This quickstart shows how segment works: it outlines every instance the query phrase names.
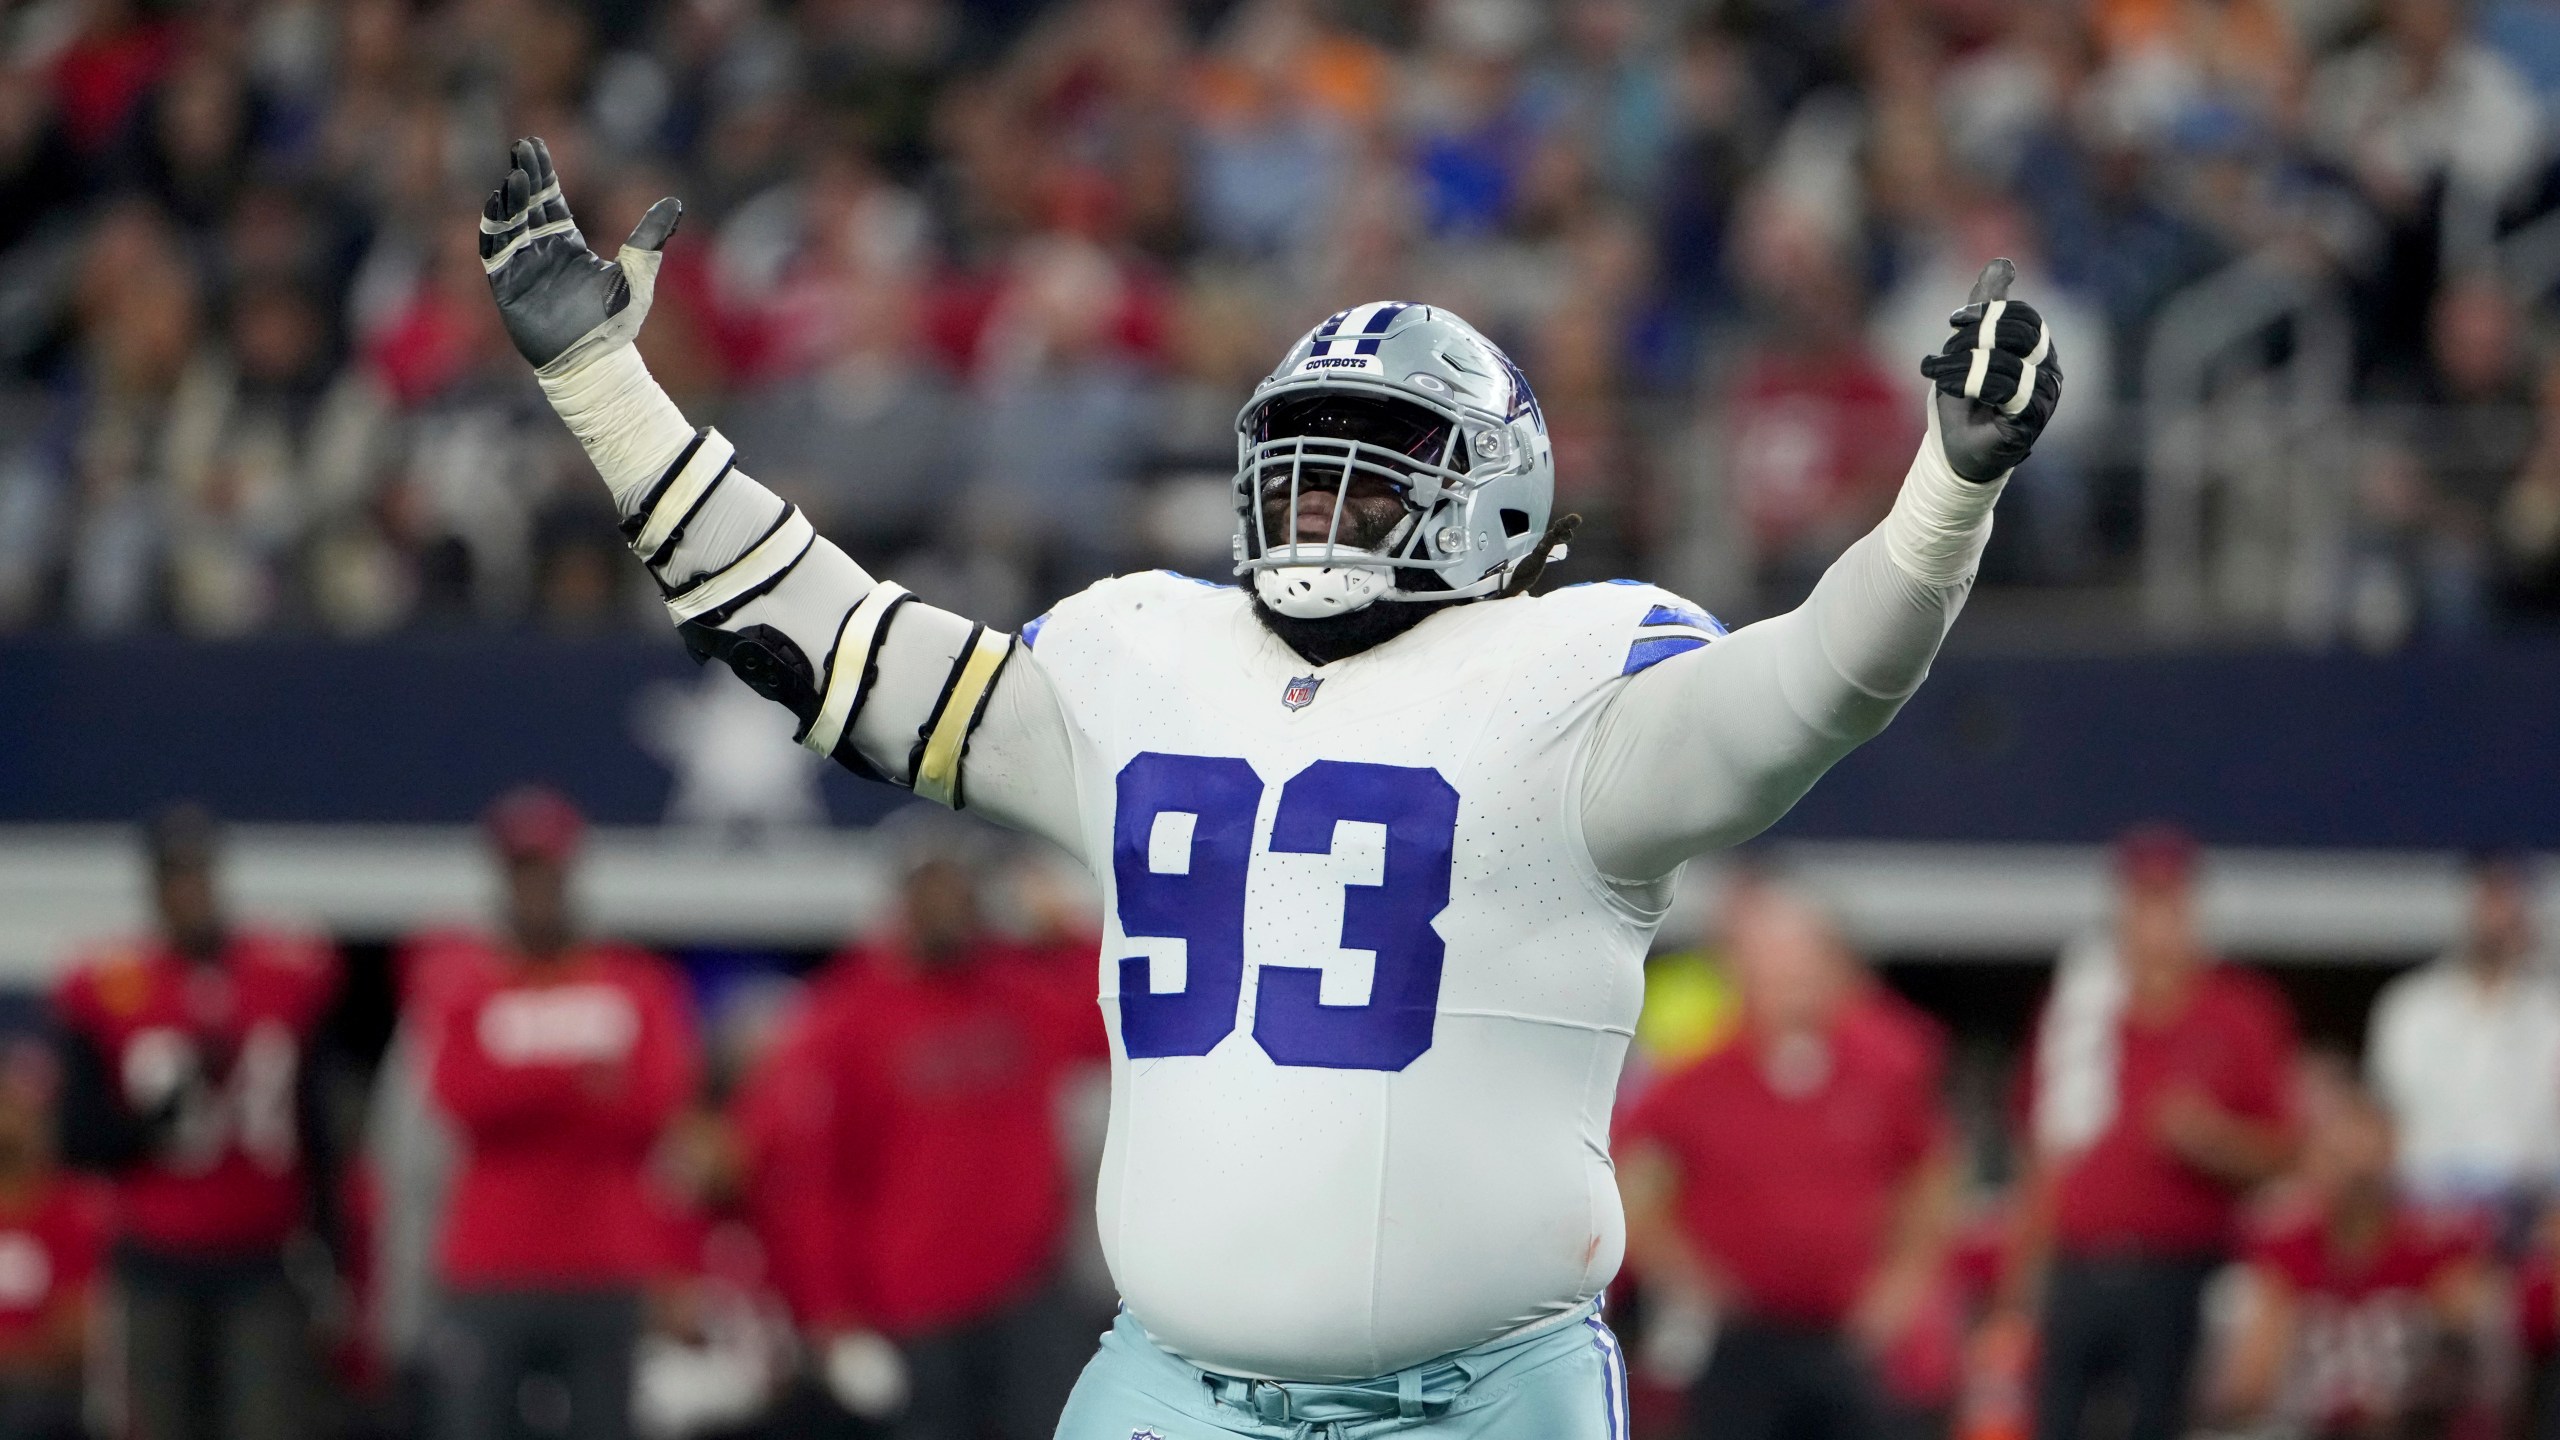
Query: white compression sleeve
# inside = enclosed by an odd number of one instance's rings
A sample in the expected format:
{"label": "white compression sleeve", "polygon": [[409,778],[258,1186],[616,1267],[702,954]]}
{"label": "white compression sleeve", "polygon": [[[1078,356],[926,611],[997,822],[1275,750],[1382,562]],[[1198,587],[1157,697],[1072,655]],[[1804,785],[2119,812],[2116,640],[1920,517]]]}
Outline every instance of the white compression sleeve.
{"label": "white compression sleeve", "polygon": [[968,808],[1002,825],[1051,840],[1080,861],[1086,858],[1075,782],[1073,734],[1057,689],[1029,645],[1018,646],[997,681],[968,757]]}
{"label": "white compression sleeve", "polygon": [[694,438],[694,429],[648,371],[635,347],[621,344],[558,376],[536,375],[548,399],[594,462],[624,515],[629,515],[639,499]]}
{"label": "white compression sleeve", "polygon": [[1634,887],[1659,881],[1692,855],[1748,839],[1783,815],[1834,762],[1882,730],[1921,681],[1969,591],[1999,486],[1972,486],[1947,470],[1933,432],[1888,520],[1842,554],[1799,608],[1652,667],[1629,679],[1607,703],[1588,745],[1580,799],[1586,844],[1603,876]]}
{"label": "white compression sleeve", "polygon": [[1881,530],[1893,560],[1902,570],[1928,584],[1943,585],[1970,581],[1992,530],[1988,519],[2009,477],[2005,475],[1981,484],[1962,479],[1948,462],[1940,438],[1940,422],[1934,394],[1926,407],[1928,431]]}

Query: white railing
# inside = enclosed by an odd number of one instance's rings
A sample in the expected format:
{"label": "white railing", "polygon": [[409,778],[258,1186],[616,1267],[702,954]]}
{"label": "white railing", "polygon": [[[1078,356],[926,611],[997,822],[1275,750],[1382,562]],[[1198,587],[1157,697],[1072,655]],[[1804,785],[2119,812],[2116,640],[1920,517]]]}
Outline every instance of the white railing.
{"label": "white railing", "polygon": [[2325,638],[2335,612],[2344,547],[2354,427],[2347,423],[2353,352],[2349,318],[2332,282],[2308,267],[2270,251],[2243,258],[2172,297],[2154,321],[2142,365],[2144,480],[2141,576],[2144,619],[2153,631],[2186,636],[2209,630],[2286,634],[2305,641]]}

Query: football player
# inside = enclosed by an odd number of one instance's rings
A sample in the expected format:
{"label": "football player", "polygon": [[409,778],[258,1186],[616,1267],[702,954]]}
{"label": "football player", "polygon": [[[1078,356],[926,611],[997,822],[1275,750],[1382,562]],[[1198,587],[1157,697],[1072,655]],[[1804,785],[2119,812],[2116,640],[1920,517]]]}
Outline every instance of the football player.
{"label": "football player", "polygon": [[1841,557],[1799,609],[1735,632],[1668,592],[1627,580],[1526,594],[1558,542],[1549,436],[1521,371],[1464,320],[1430,304],[1364,303],[1315,325],[1247,399],[1239,418],[1234,585],[1153,572],[1099,582],[1011,636],[927,605],[863,570],[739,467],[729,442],[684,420],[632,348],[681,205],[659,201],[609,262],[581,240],[542,141],[525,139],[481,220],[483,259],[507,329],[612,490],[630,546],[659,582],[680,635],[798,716],[801,743],[866,775],[1049,839],[1085,860],[1105,897],[1099,1000],[1113,1044],[1113,1099],[1097,1219],[1124,1306],[1059,1422],[1063,1440],[1420,1432],[1526,1440],[1624,1435],[1624,1368],[1595,1301],[1620,1264],[1624,1226],[1607,1147],[1614,1086],[1641,1000],[1641,963],[1684,860],[1760,832],[1909,697],[1967,594],[2002,484],[2054,412],[2061,376],[2050,337],[1994,261],[1925,373],[1936,383],[1926,437],[1888,518]]}

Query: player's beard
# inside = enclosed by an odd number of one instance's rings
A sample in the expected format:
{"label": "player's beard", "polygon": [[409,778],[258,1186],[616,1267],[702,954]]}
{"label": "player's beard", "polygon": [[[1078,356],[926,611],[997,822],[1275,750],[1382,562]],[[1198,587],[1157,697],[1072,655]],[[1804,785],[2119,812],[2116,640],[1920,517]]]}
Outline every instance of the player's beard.
{"label": "player's beard", "polygon": [[[1468,601],[1407,601],[1377,600],[1349,613],[1313,618],[1285,616],[1269,607],[1255,590],[1250,574],[1237,581],[1250,598],[1255,616],[1265,628],[1309,663],[1321,666],[1365,652],[1412,629],[1440,611]],[[1395,572],[1397,588],[1410,591],[1442,590],[1448,588],[1438,575],[1427,570],[1401,569]]]}
{"label": "player's beard", "polygon": [[[1264,603],[1248,575],[1239,581],[1252,600],[1254,612],[1265,628],[1309,662],[1321,666],[1365,651],[1407,632],[1450,603],[1376,600],[1352,612],[1320,617],[1294,617],[1281,614]],[[1401,505],[1355,503],[1345,508],[1336,542],[1347,549],[1378,551],[1407,517]],[[1292,493],[1283,491],[1265,495],[1263,519],[1267,534],[1284,534],[1293,532],[1296,520],[1289,510]],[[1395,588],[1411,593],[1448,589],[1439,575],[1427,569],[1399,568],[1393,572]]]}

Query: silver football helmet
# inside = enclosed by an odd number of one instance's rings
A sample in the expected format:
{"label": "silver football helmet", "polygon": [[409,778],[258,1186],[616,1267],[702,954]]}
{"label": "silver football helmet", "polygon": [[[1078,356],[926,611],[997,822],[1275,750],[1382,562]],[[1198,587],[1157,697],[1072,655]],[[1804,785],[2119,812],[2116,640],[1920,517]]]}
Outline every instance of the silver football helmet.
{"label": "silver football helmet", "polygon": [[[1234,482],[1236,567],[1270,608],[1287,616],[1313,618],[1356,611],[1375,601],[1450,601],[1498,593],[1549,527],[1553,498],[1553,456],[1542,413],[1519,367],[1471,325],[1445,309],[1401,302],[1371,302],[1332,315],[1301,338],[1257,388],[1238,416],[1239,462]],[[1402,503],[1405,515],[1384,536],[1362,544],[1342,532],[1349,504],[1336,501],[1325,539],[1300,538],[1296,527],[1302,493],[1345,491],[1359,477],[1383,481]],[[1428,572],[1446,588],[1399,586],[1398,571]],[[1275,512],[1286,530],[1273,534]]]}

